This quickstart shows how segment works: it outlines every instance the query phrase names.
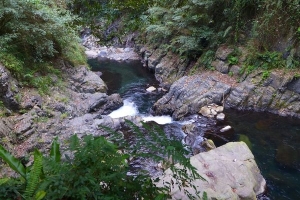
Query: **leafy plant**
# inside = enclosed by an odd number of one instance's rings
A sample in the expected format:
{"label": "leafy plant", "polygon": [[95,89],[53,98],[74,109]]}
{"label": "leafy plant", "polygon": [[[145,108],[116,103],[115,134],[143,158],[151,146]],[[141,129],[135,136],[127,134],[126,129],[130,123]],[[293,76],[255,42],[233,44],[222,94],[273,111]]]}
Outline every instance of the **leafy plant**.
{"label": "leafy plant", "polygon": [[[23,187],[20,187],[24,192],[25,193],[21,194],[17,191],[12,191],[14,192],[16,196],[21,196],[26,199],[29,199],[40,200],[45,196],[45,192],[41,190],[37,191],[37,188],[40,182],[40,180],[42,173],[42,160],[43,158],[41,153],[37,150],[34,151],[34,161],[33,165],[29,167],[25,167],[21,162],[21,161],[17,159],[8,152],[0,145],[0,156],[11,168],[12,169],[20,175],[21,175],[22,179],[20,179],[20,182],[16,182],[19,186],[21,181]],[[8,179],[4,178],[5,179],[1,179],[2,185],[6,183],[10,183]],[[4,199],[6,196],[4,192],[4,196],[1,195]],[[14,187],[19,188],[18,186]]]}
{"label": "leafy plant", "polygon": [[237,57],[235,56],[230,56],[228,59],[228,61],[230,65],[234,65],[238,64],[238,60],[239,61]]}
{"label": "leafy plant", "polygon": [[[189,153],[182,145],[180,141],[174,141],[169,139],[158,127],[151,127],[145,124],[142,129],[138,127],[131,122],[127,122],[128,126],[134,134],[134,145],[125,141],[120,134],[113,131],[105,127],[101,127],[111,135],[106,139],[102,136],[98,137],[88,135],[80,139],[75,135],[70,138],[69,146],[66,150],[65,159],[61,161],[61,154],[57,138],[53,141],[50,153],[50,157],[44,157],[37,151],[34,152],[34,165],[25,168],[20,161],[13,157],[1,146],[0,157],[4,159],[11,167],[23,177],[19,179],[0,179],[1,186],[0,191],[1,191],[0,198],[6,198],[11,197],[16,198],[21,196],[27,199],[105,199],[164,199],[168,197],[168,191],[172,184],[167,184],[162,188],[157,187],[148,173],[142,170],[134,175],[129,175],[130,169],[130,160],[134,159],[138,157],[145,159],[151,159],[155,161],[162,161],[171,168],[174,173],[173,179],[178,183],[181,188],[190,187],[196,189],[196,186],[191,185],[191,181],[197,178],[202,178],[195,170],[185,155]],[[178,163],[182,164],[183,168],[178,168],[173,164]],[[158,143],[162,148],[157,148]],[[43,160],[43,168],[41,164]]]}
{"label": "leafy plant", "polygon": [[265,70],[262,75],[262,80],[267,80],[265,79],[269,78],[270,74],[270,71],[266,70]]}

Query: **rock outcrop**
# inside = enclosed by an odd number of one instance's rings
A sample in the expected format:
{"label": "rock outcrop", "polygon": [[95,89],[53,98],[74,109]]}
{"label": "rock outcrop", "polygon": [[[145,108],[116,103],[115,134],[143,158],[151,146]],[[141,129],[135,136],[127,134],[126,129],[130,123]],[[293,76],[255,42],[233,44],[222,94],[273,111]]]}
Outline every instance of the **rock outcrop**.
{"label": "rock outcrop", "polygon": [[2,66],[0,62],[0,101],[2,101],[8,109],[17,110],[20,106],[20,104],[17,99],[16,97],[19,91],[18,86],[16,80],[14,80],[10,74],[10,72],[3,66]]}
{"label": "rock outcrop", "polygon": [[223,100],[223,98],[229,94],[231,87],[229,84],[223,83],[218,80],[212,73],[208,72],[200,75],[189,76],[185,76],[173,83],[168,93],[156,102],[153,107],[154,112],[159,115],[166,114],[170,114],[175,119],[179,119],[189,114],[194,114],[198,112],[200,108],[211,103],[220,104]]}
{"label": "rock outcrop", "polygon": [[151,70],[155,72],[155,75],[156,79],[164,85],[169,86],[175,81],[177,80],[184,75],[188,66],[188,62],[186,60],[182,59],[177,55],[173,53],[169,52],[167,53],[159,49],[154,50],[153,52],[148,49],[147,47],[143,47],[138,50],[140,55],[142,58],[145,66],[149,68]]}
{"label": "rock outcrop", "polygon": [[[196,155],[190,158],[190,162],[197,170],[197,171],[206,181],[199,179],[193,181],[192,184],[200,193],[201,198],[204,191],[207,193],[208,199],[224,199],[237,200],[242,199],[253,200],[257,199],[256,196],[264,192],[266,186],[266,182],[260,173],[253,155],[246,144],[243,142],[231,142],[218,148],[202,153]],[[173,185],[170,192],[172,199],[177,200],[186,200],[191,199],[184,193],[183,189],[185,189],[191,194],[196,196],[193,187],[183,188],[180,190],[177,183],[173,180]],[[168,169],[160,179],[160,181],[157,185],[161,187],[166,182],[172,182],[173,176],[172,170]]]}
{"label": "rock outcrop", "polygon": [[214,71],[203,71],[198,75],[186,75],[188,67],[184,62],[181,62],[179,58],[169,53],[164,53],[157,50],[151,51],[146,48],[142,48],[140,52],[144,58],[145,64],[151,69],[155,71],[156,78],[164,85],[171,85],[169,92],[156,103],[153,108],[156,114],[160,115],[165,114],[171,114],[175,119],[179,119],[186,115],[195,113],[199,111],[200,107],[211,103],[224,104],[226,108],[232,108],[242,110],[266,111],[285,116],[300,117],[300,79],[297,73],[287,72],[284,70],[274,70],[271,72],[266,72],[262,70],[257,70],[250,73],[246,71],[242,74],[242,64],[246,58],[247,52],[243,47],[239,48],[242,53],[235,65],[231,65],[228,60],[228,57],[234,50],[225,46],[221,46],[217,51],[215,56],[216,60],[212,64],[216,70]]}

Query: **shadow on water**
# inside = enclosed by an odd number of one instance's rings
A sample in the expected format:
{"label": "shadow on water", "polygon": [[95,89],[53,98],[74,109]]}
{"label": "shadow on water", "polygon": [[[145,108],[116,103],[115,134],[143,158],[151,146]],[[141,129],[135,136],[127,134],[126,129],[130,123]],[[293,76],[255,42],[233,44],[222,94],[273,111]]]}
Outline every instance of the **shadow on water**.
{"label": "shadow on water", "polygon": [[241,112],[229,110],[230,111],[226,111],[227,117],[227,122],[234,128],[235,134],[234,141],[244,141],[249,147],[253,153],[256,161],[261,171],[267,182],[267,196],[271,199],[289,199],[291,200],[300,199],[300,138],[300,119],[295,119],[287,118],[265,113],[261,113]]}

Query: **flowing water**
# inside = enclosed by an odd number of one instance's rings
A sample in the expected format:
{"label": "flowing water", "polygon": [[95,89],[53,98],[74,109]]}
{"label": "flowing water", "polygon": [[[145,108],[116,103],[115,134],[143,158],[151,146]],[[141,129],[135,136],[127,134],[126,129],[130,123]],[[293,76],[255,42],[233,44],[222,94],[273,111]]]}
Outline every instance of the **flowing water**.
{"label": "flowing water", "polygon": [[[108,60],[99,62],[97,59],[90,59],[89,63],[93,70],[102,72],[101,78],[108,84],[108,94],[119,93],[124,100],[124,106],[110,114],[111,117],[121,117],[127,115],[141,115],[144,121],[154,121],[160,124],[165,124],[163,127],[166,133],[186,142],[193,139],[192,146],[196,146],[203,140],[203,136],[212,139],[217,146],[224,144],[229,141],[244,141],[250,148],[261,171],[267,182],[267,193],[259,198],[276,200],[287,199],[293,200],[300,199],[300,120],[280,117],[270,114],[262,113],[240,112],[229,110],[225,110],[226,118],[225,122],[219,122],[195,115],[186,117],[183,121],[172,121],[171,116],[154,116],[150,114],[152,105],[163,95],[163,92],[147,92],[146,88],[153,86],[159,89],[159,85],[153,74],[143,67],[140,61],[120,62]],[[189,123],[195,123],[199,134],[192,138],[186,137],[182,130],[182,126]],[[226,125],[231,125],[234,130],[221,134],[218,130]]]}

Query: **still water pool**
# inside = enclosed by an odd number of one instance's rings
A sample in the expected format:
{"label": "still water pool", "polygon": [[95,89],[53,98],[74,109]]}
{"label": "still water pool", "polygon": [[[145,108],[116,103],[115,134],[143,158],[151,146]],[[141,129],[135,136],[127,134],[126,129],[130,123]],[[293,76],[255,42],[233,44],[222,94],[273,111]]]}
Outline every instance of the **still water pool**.
{"label": "still water pool", "polygon": [[287,200],[285,199],[295,200],[300,199],[300,120],[296,119],[286,118],[267,113],[241,112],[228,110],[226,111],[227,117],[227,121],[234,129],[234,136],[236,141],[242,140],[242,141],[246,142],[253,153],[256,161],[261,171],[267,182],[267,189],[266,196],[273,200]]}

